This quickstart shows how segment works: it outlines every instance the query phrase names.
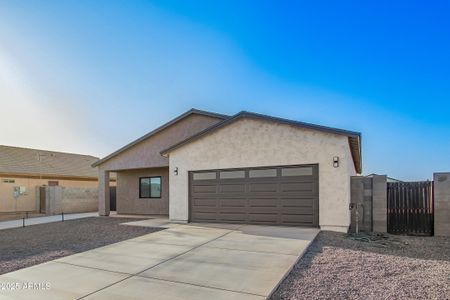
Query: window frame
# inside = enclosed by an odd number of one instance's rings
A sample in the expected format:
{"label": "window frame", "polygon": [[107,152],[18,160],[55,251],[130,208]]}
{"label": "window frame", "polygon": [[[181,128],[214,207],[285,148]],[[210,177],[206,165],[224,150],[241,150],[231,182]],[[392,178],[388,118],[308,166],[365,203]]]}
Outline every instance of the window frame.
{"label": "window frame", "polygon": [[[145,176],[143,177],[139,177],[139,199],[161,199],[162,197],[162,177],[160,176]],[[159,178],[160,184],[160,190],[159,197],[156,197],[152,196],[151,187],[151,179],[154,178]],[[141,180],[143,179],[149,179],[150,182],[149,187],[149,196],[147,197],[143,197],[142,194],[142,189]]]}

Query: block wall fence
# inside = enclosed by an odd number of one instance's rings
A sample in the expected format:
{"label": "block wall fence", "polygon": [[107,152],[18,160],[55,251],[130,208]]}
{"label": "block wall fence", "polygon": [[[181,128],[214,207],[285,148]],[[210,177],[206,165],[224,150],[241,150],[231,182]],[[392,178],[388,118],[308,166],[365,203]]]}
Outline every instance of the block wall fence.
{"label": "block wall fence", "polygon": [[[372,177],[353,176],[351,180],[351,203],[355,206],[352,210],[350,232],[355,232],[356,228],[356,209],[358,209],[359,215],[359,230],[367,232],[379,232],[383,233],[387,232],[387,176],[383,175],[377,175]],[[433,187],[434,199],[434,236],[450,236],[450,172],[433,173],[434,189]]]}

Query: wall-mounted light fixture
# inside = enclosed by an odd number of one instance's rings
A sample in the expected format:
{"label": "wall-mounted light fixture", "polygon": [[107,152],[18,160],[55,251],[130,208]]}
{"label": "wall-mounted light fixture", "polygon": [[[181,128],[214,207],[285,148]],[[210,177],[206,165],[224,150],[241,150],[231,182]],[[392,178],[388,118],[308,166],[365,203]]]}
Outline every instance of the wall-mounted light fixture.
{"label": "wall-mounted light fixture", "polygon": [[174,171],[173,171],[175,176],[178,176],[178,167],[175,167]]}
{"label": "wall-mounted light fixture", "polygon": [[338,156],[334,156],[333,159],[333,166],[334,168],[338,168],[339,166],[339,158]]}

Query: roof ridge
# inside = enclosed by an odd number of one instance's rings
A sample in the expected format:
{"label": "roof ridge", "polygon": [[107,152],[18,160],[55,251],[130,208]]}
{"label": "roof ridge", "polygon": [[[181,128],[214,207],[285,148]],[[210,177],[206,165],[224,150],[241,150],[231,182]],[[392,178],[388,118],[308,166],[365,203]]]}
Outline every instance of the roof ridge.
{"label": "roof ridge", "polygon": [[45,152],[49,152],[63,154],[70,155],[83,156],[90,157],[98,159],[98,157],[88,154],[84,154],[69,152],[57,151],[51,150],[39,149],[27,147],[23,147],[6,145],[0,145],[0,147],[11,148],[25,150],[38,151]]}
{"label": "roof ridge", "polygon": [[254,116],[266,119],[270,119],[276,121],[281,121],[289,123],[293,123],[299,125],[312,128],[313,129],[329,131],[333,131],[336,133],[347,135],[361,136],[361,132],[352,131],[328,126],[320,125],[312,123],[300,121],[286,118],[273,116],[265,114],[257,113],[243,110],[231,117],[237,117],[241,115],[244,116]]}

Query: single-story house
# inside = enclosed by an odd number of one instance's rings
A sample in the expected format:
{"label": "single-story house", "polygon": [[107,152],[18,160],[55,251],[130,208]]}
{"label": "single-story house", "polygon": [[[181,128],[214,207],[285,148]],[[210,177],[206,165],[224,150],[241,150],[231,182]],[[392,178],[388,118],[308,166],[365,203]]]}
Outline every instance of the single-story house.
{"label": "single-story house", "polygon": [[172,222],[215,222],[319,227],[324,230],[347,231],[350,223],[350,177],[361,173],[361,133],[263,115],[244,111],[231,116],[192,109],[93,164],[99,171],[99,214],[109,215],[109,194],[108,180],[110,172],[115,172],[117,177],[117,213],[122,214],[144,214],[167,215]]}
{"label": "single-story house", "polygon": [[36,191],[36,187],[45,186],[56,186],[90,188],[97,188],[98,184],[97,170],[90,165],[99,159],[93,156],[25,148],[6,146],[0,145],[0,213],[13,212],[40,211],[40,207],[41,203]]}

